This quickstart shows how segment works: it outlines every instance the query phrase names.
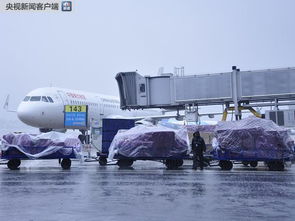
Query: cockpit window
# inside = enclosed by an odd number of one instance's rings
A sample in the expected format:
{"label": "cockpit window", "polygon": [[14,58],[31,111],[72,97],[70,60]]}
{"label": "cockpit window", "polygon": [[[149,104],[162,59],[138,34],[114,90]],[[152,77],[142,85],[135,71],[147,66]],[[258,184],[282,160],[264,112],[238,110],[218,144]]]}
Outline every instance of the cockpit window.
{"label": "cockpit window", "polygon": [[23,101],[25,101],[25,102],[29,100],[31,98],[28,96],[26,96]]}
{"label": "cockpit window", "polygon": [[40,101],[41,100],[41,96],[32,96],[30,99],[30,101]]}
{"label": "cockpit window", "polygon": [[48,102],[54,103],[53,99],[51,97],[47,96],[47,99],[50,101]]}
{"label": "cockpit window", "polygon": [[49,102],[47,98],[48,97],[42,96],[42,101],[45,102]]}

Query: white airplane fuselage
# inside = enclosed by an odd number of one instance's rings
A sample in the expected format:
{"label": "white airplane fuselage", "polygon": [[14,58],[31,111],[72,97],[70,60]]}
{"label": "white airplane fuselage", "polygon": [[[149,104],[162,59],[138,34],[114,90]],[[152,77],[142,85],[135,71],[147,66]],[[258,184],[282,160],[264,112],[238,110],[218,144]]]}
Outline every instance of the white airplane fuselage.
{"label": "white airplane fuselage", "polygon": [[[113,118],[117,117],[127,118],[147,116],[158,114],[159,116],[161,112],[156,110],[152,110],[124,111],[120,109],[120,102],[117,97],[104,95],[82,91],[51,87],[44,88],[38,88],[28,93],[23,101],[19,105],[17,111],[18,118],[24,123],[37,128],[60,129],[66,129],[64,125],[64,105],[88,105],[88,127],[92,121],[99,121],[104,118]],[[74,129],[83,129],[78,127]]]}

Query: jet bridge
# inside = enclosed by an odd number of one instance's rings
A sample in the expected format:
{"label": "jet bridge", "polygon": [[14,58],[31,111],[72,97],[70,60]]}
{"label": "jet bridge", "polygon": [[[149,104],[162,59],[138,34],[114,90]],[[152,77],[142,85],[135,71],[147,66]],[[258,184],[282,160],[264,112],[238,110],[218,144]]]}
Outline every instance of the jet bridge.
{"label": "jet bridge", "polygon": [[[163,74],[159,76],[142,76],[136,72],[121,72],[116,75],[116,79],[118,84],[120,96],[121,108],[126,109],[162,108],[175,109],[183,109],[188,105],[198,106],[203,105],[208,105],[225,104],[228,108],[232,103],[234,108],[236,117],[241,114],[239,106],[251,106],[251,103],[255,103],[256,106],[263,102],[270,102],[269,105],[278,106],[278,101],[291,101],[295,99],[295,68],[273,69],[250,71],[241,71],[234,66],[231,72],[201,75],[175,76],[172,74]],[[294,104],[294,102],[284,103],[284,105]]]}

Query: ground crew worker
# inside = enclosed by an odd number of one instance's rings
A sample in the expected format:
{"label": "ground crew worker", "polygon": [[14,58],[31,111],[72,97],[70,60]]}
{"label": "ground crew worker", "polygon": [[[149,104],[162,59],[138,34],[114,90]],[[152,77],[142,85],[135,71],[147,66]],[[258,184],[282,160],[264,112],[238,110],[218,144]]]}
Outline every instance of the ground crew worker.
{"label": "ground crew worker", "polygon": [[195,169],[196,170],[199,164],[201,170],[203,170],[204,162],[203,152],[207,151],[206,150],[206,146],[204,140],[200,135],[199,131],[196,131],[193,135],[192,143],[193,161],[193,169]]}
{"label": "ground crew worker", "polygon": [[81,134],[78,136],[78,138],[82,144],[85,144],[86,139],[85,135]]}

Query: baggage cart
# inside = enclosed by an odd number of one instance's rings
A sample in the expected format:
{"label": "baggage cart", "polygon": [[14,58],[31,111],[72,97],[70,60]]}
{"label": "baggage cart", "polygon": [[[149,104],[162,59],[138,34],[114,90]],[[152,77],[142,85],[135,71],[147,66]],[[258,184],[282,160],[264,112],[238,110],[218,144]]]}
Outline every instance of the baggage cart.
{"label": "baggage cart", "polygon": [[[244,156],[243,153],[234,153],[227,150],[216,149],[218,150],[214,150],[211,152],[213,160],[218,160],[219,162],[218,166],[219,165],[222,170],[231,170],[233,167],[233,163],[237,161],[242,163],[243,165],[247,166],[249,165],[254,168],[257,167],[258,163],[260,161],[265,163],[271,171],[283,171],[285,167],[285,162],[288,161],[292,160],[292,156],[288,157],[282,157],[264,158],[256,156],[259,154],[252,153],[254,154],[250,157],[248,156]],[[272,153],[275,153],[274,149]],[[272,155],[271,153],[270,156]]]}
{"label": "baggage cart", "polygon": [[[20,165],[22,160],[29,160],[54,159],[58,159],[58,160],[60,164],[63,169],[70,169],[71,165],[71,159],[76,159],[77,157],[76,155],[73,147],[62,147],[61,149],[65,150],[63,151],[56,151],[47,155],[45,155],[39,158],[30,157],[26,154],[19,150],[17,147],[13,146],[9,146],[5,151],[1,150],[1,159],[3,159],[8,160],[7,165],[8,169],[14,170],[18,169]],[[26,147],[27,151],[32,153],[36,153],[36,151],[43,151],[41,150],[45,148],[39,147]]]}
{"label": "baggage cart", "polygon": [[[109,149],[112,142],[114,138],[118,131],[123,129],[126,130],[130,129],[135,126],[135,120],[127,119],[103,119],[102,142],[102,151],[97,154],[99,158],[99,163],[102,167],[107,164],[107,158],[109,153]],[[176,169],[183,165],[183,160],[192,158],[187,154],[182,154],[169,157],[126,157],[118,154],[113,157],[117,160],[117,165],[121,168],[126,167],[130,167],[137,160],[143,160],[158,161],[164,163],[168,169]]]}

